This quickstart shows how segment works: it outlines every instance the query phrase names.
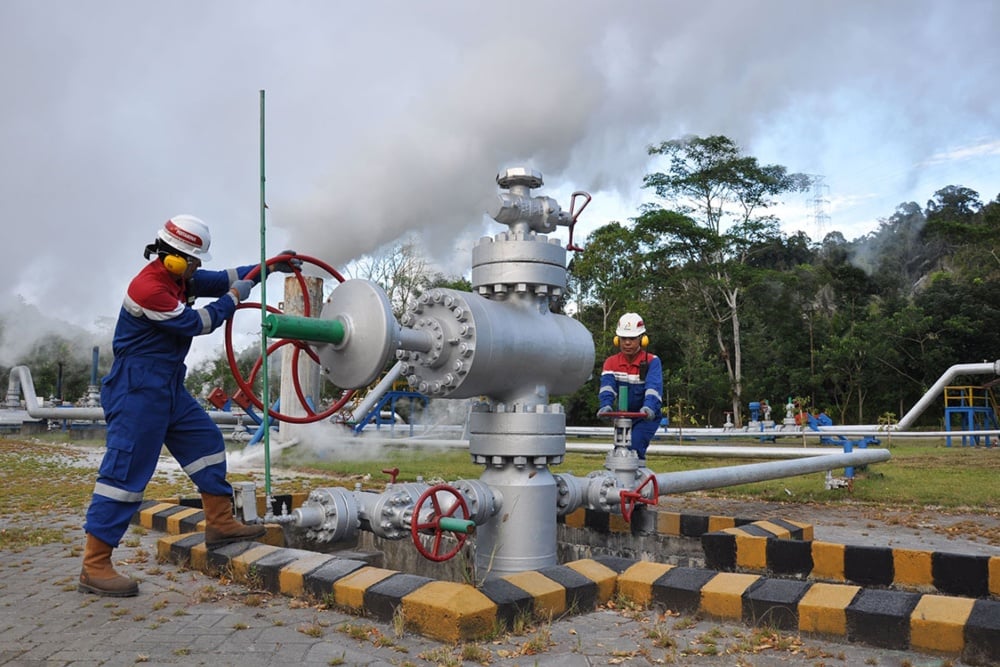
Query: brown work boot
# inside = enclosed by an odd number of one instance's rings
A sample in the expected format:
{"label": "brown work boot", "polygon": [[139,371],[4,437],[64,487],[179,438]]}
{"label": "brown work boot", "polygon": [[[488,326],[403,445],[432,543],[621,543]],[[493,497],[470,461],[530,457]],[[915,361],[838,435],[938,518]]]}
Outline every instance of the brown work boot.
{"label": "brown work boot", "polygon": [[78,591],[111,597],[129,597],[138,595],[138,585],[136,581],[130,578],[119,574],[115,571],[111,562],[112,547],[94,536],[88,533],[85,549],[83,565],[79,580]]}
{"label": "brown work boot", "polygon": [[206,522],[205,541],[207,547],[212,548],[240,541],[256,539],[266,534],[266,528],[262,525],[250,525],[242,524],[234,518],[232,498],[230,496],[214,495],[201,493]]}

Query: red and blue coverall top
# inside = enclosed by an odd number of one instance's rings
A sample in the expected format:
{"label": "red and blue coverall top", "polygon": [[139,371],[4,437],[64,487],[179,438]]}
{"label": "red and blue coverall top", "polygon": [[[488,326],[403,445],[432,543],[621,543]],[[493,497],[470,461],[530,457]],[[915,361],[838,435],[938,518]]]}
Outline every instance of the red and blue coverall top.
{"label": "red and blue coverall top", "polygon": [[[218,271],[197,270],[189,281],[181,281],[156,259],[143,268],[130,283],[117,321],[113,341],[114,360],[108,375],[102,379],[101,396],[107,427],[106,449],[86,519],[85,530],[111,546],[117,546],[141,500],[164,445],[202,492],[226,496],[233,492],[226,478],[225,444],[218,427],[183,385],[186,372],[185,359],[194,336],[210,334],[234,314],[238,302],[229,290],[232,283],[248,274],[256,265]],[[196,297],[220,297],[202,308],[191,307]]]}
{"label": "red and blue coverall top", "polygon": [[[642,349],[630,360],[621,351],[607,358],[603,366],[600,382],[599,397],[600,407],[611,407],[613,411],[638,412],[645,406],[649,408],[654,416],[654,420],[634,419],[631,434],[631,448],[637,452],[639,458],[644,460],[647,448],[659,425],[659,419],[662,403],[662,364],[658,357]],[[627,408],[621,408],[618,404],[619,391],[620,387],[627,387]]]}

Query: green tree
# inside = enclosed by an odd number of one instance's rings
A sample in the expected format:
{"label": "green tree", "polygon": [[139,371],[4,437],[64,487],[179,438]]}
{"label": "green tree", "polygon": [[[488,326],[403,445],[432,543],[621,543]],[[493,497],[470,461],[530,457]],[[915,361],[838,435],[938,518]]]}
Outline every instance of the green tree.
{"label": "green tree", "polygon": [[593,329],[604,337],[620,315],[635,307],[638,297],[647,281],[649,273],[642,260],[643,255],[640,238],[634,231],[618,222],[611,222],[591,232],[587,239],[584,252],[573,254],[568,269],[570,286],[578,303],[578,309],[581,314],[598,315]]}
{"label": "green tree", "polygon": [[[736,424],[740,426],[743,386],[741,314],[746,291],[762,278],[750,261],[755,253],[763,251],[779,234],[776,216],[766,213],[783,193],[803,191],[809,187],[810,178],[803,174],[791,174],[781,165],[761,165],[755,157],[745,155],[732,139],[722,136],[694,137],[663,142],[648,149],[649,155],[666,157],[667,171],[648,174],[644,177],[644,187],[653,189],[659,197],[696,223],[682,237],[680,226],[675,224],[675,237],[667,240],[662,249],[684,250],[688,261],[682,266],[690,288],[699,292],[704,306],[713,324],[715,344],[729,379],[731,404]],[[636,223],[663,214],[660,206],[648,205]]]}

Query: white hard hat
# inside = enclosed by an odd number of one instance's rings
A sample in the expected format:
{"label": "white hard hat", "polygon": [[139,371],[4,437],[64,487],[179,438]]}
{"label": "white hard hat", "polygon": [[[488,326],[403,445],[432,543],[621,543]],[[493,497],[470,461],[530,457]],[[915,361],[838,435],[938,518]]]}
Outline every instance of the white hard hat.
{"label": "white hard hat", "polygon": [[177,215],[169,219],[156,235],[161,241],[180,252],[189,256],[197,258],[203,262],[208,262],[212,258],[208,251],[211,243],[211,236],[207,225],[199,219],[190,215]]}
{"label": "white hard hat", "polygon": [[642,317],[636,313],[626,313],[619,319],[616,331],[616,336],[630,338],[640,336],[647,332]]}

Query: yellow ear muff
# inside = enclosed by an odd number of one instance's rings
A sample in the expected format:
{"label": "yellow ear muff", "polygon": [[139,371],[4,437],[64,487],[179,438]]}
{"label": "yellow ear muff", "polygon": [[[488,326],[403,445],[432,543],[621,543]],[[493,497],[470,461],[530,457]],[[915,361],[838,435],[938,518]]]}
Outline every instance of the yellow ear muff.
{"label": "yellow ear muff", "polygon": [[183,256],[175,254],[168,254],[163,257],[163,264],[167,271],[178,276],[182,276],[187,271],[188,265],[188,261]]}
{"label": "yellow ear muff", "polygon": [[[649,343],[649,338],[646,334],[641,337],[640,343],[641,347],[645,349]],[[613,337],[613,344],[616,348],[620,346],[620,340],[617,335]]]}

